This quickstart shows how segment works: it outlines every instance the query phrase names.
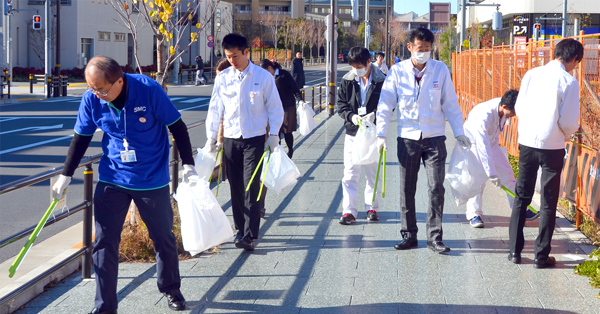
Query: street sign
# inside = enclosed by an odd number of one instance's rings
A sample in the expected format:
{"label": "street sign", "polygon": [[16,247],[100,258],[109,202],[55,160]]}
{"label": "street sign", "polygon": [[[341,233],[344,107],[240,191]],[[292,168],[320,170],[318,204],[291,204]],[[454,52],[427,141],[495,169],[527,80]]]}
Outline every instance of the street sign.
{"label": "street sign", "polygon": [[207,38],[208,41],[211,42],[215,39],[214,38],[212,35],[208,35]]}
{"label": "street sign", "polygon": [[210,40],[207,44],[208,47],[211,48],[213,47],[213,42],[211,41]]}
{"label": "street sign", "polygon": [[514,15],[513,20],[513,31],[512,29],[513,36],[530,37],[531,21],[530,14],[521,14],[519,15]]}

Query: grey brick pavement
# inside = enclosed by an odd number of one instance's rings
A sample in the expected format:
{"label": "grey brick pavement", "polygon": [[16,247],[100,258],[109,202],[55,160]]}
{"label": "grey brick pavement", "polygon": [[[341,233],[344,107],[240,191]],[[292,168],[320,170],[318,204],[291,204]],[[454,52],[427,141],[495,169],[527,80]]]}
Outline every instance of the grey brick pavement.
{"label": "grey brick pavement", "polygon": [[[380,222],[367,224],[364,211],[360,212],[356,225],[342,226],[337,222],[341,214],[344,129],[340,118],[320,114],[317,129],[310,136],[297,139],[294,160],[303,175],[297,183],[279,194],[269,193],[267,199],[267,215],[261,226],[261,235],[255,251],[251,253],[235,248],[232,243],[225,243],[217,254],[205,255],[181,262],[182,291],[188,301],[187,313],[494,313],[600,313],[600,299],[594,298],[600,290],[590,288],[586,278],[573,274],[572,267],[578,263],[564,255],[571,254],[585,257],[582,250],[559,229],[555,232],[552,251],[558,262],[557,268],[539,270],[533,269],[533,241],[537,232],[537,221],[527,223],[525,233],[527,238],[522,264],[514,265],[506,260],[509,217],[510,213],[504,193],[491,187],[486,188],[484,201],[485,229],[471,229],[464,216],[465,206],[456,206],[447,186],[444,221],[444,242],[453,249],[448,255],[439,255],[427,250],[425,243],[425,218],[428,198],[425,172],[421,171],[418,185],[417,208],[419,247],[408,251],[396,251],[393,246],[399,238],[399,213],[398,164],[394,153],[388,155],[386,197],[380,204]],[[155,267],[151,264],[120,264],[119,283],[119,313],[169,313],[166,301],[157,290]],[[82,281],[78,273],[51,288],[17,313],[87,313],[93,306],[95,281]],[[228,185],[223,183],[218,198],[231,220]],[[388,140],[390,151],[395,152],[396,141]],[[452,152],[453,140],[447,140],[448,152]],[[364,189],[364,178],[360,178],[360,190]],[[454,138],[447,128],[448,139]]]}

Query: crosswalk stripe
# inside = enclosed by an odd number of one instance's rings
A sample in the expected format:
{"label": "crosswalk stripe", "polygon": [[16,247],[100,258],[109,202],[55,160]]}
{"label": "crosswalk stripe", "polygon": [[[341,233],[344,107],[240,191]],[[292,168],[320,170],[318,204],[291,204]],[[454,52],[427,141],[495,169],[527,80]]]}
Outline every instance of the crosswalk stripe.
{"label": "crosswalk stripe", "polygon": [[208,97],[199,97],[197,98],[189,99],[184,101],[180,101],[180,103],[195,103],[206,100],[211,99]]}

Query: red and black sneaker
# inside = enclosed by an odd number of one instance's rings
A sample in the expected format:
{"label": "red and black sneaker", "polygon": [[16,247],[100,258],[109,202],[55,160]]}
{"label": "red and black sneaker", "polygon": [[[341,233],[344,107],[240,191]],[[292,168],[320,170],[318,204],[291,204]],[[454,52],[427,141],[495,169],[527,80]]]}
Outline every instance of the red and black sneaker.
{"label": "red and black sneaker", "polygon": [[377,212],[374,210],[369,210],[367,213],[367,220],[372,221],[378,221],[379,219]]}
{"label": "red and black sneaker", "polygon": [[344,215],[340,218],[339,223],[345,225],[350,225],[356,222],[356,218],[351,214],[342,214]]}

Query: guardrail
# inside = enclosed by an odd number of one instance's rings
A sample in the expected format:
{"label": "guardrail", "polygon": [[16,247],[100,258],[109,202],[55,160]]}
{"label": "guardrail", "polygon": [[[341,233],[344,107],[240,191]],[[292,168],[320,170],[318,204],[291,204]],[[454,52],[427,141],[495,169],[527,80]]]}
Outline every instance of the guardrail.
{"label": "guardrail", "polygon": [[[83,256],[82,265],[82,278],[87,279],[91,278],[92,268],[92,254],[93,248],[92,237],[93,189],[93,173],[92,164],[99,162],[102,154],[98,154],[84,159],[80,162],[78,168],[84,167],[84,189],[83,202],[75,206],[68,211],[54,216],[43,226],[46,227],[52,225],[69,217],[83,210],[83,247],[77,251],[42,273],[24,284],[16,290],[3,297],[0,301],[0,309],[33,287],[65,266]],[[63,167],[60,167],[6,184],[0,185],[0,195],[21,189],[49,179],[62,173]],[[171,154],[173,159],[168,163],[171,170],[171,192],[175,193],[178,185],[179,165],[179,153],[174,139],[172,142]],[[36,226],[34,225],[7,238],[0,240],[0,249],[5,247],[33,233]],[[206,121],[200,121],[188,125],[188,130],[194,128],[204,125]]]}

